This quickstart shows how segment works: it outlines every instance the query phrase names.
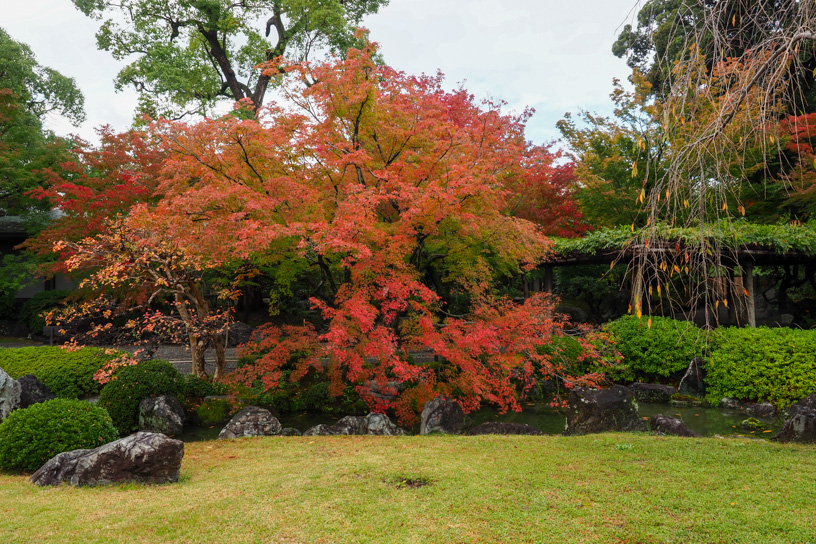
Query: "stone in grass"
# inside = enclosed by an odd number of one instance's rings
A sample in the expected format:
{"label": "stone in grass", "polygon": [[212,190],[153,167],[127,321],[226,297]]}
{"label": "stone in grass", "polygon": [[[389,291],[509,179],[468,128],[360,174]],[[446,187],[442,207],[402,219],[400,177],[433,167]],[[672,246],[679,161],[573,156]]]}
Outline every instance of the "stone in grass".
{"label": "stone in grass", "polygon": [[20,403],[21,387],[18,381],[11,378],[4,370],[0,369],[0,421],[4,420],[10,413],[19,407]]}
{"label": "stone in grass", "polygon": [[178,481],[181,462],[184,454],[184,443],[159,433],[139,432],[93,449],[82,449],[61,453],[52,458],[30,477],[31,482],[39,486],[58,485],[64,482],[76,486],[91,486],[131,482],[151,484],[169,483]]}
{"label": "stone in grass", "polygon": [[485,435],[489,434],[498,435],[543,435],[544,433],[539,429],[529,425],[520,423],[504,422],[487,422],[470,429],[468,435]]}
{"label": "stone in grass", "polygon": [[248,406],[234,415],[233,417],[222,430],[219,434],[218,439],[229,439],[243,437],[268,436],[280,435],[282,427],[278,419],[272,415],[271,411],[255,406]]}
{"label": "stone in grass", "polygon": [[302,434],[305,436],[361,435],[378,435],[393,436],[407,434],[404,430],[391,422],[385,414],[371,413],[364,417],[354,416],[345,416],[332,425],[320,424],[309,429]]}
{"label": "stone in grass", "polygon": [[801,405],[792,416],[784,422],[783,426],[780,430],[771,440],[782,442],[816,443],[816,409],[812,409]]}
{"label": "stone in grass", "polygon": [[638,402],[642,402],[662,404],[669,404],[672,396],[678,391],[672,386],[666,385],[635,382],[629,386],[633,393],[635,398]]}
{"label": "stone in grass", "polygon": [[424,435],[436,433],[445,434],[461,434],[465,426],[465,415],[460,405],[454,400],[440,396],[426,403],[421,414],[420,434]]}
{"label": "stone in grass", "polygon": [[284,427],[281,431],[281,436],[301,436],[302,434],[298,429],[290,427]]}
{"label": "stone in grass", "polygon": [[567,423],[563,435],[579,435],[615,431],[646,431],[645,422],[639,417],[631,389],[619,385],[615,385],[608,389],[590,389],[578,387],[571,389],[567,414]]}
{"label": "stone in grass", "polygon": [[145,431],[157,432],[172,436],[180,433],[183,429],[185,413],[183,407],[176,397],[169,395],[163,395],[155,397],[148,397],[142,400],[139,405],[139,429]]}
{"label": "stone in grass", "polygon": [[656,434],[665,435],[670,435],[684,437],[699,437],[701,436],[688,428],[682,420],[674,417],[661,414],[656,414],[651,417],[649,422],[651,430]]}
{"label": "stone in grass", "polygon": [[20,408],[26,408],[32,405],[57,398],[47,386],[33,375],[28,374],[21,377],[17,380],[21,387],[20,396]]}

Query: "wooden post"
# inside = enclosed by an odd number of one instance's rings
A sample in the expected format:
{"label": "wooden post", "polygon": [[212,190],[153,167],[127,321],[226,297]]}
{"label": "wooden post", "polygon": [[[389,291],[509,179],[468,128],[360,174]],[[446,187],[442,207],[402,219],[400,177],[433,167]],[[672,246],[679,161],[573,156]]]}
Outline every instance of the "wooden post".
{"label": "wooden post", "polygon": [[544,268],[543,291],[549,293],[553,293],[553,265],[545,265]]}
{"label": "wooden post", "polygon": [[755,302],[754,282],[753,273],[753,262],[746,262],[742,267],[743,286],[747,293],[747,322],[749,327],[756,327]]}

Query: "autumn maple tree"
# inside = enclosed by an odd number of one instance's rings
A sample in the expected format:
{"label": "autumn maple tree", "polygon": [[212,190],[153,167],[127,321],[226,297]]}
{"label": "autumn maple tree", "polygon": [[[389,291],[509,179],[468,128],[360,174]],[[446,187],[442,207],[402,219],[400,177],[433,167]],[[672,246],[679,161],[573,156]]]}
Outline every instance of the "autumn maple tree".
{"label": "autumn maple tree", "polygon": [[[142,238],[172,242],[174,251],[202,270],[243,263],[267,262],[287,267],[309,290],[314,322],[263,327],[260,339],[244,349],[259,356],[256,363],[239,369],[236,379],[249,383],[260,378],[267,388],[275,387],[287,368],[295,380],[311,372],[328,373],[335,395],[351,383],[374,410],[394,409],[406,420],[436,394],[452,394],[469,410],[486,400],[506,409],[518,408],[519,392],[531,387],[536,376],[562,380],[566,385],[597,383],[598,375],[574,376],[543,349],[563,328],[550,297],[541,294],[520,304],[501,296],[499,282],[538,265],[552,246],[539,225],[517,216],[520,195],[529,193],[568,196],[563,187],[544,187],[557,169],[546,148],[532,147],[523,137],[527,112],[517,116],[502,114],[500,104],[479,104],[465,90],[444,91],[441,76],[411,76],[373,62],[374,45],[360,51],[351,49],[346,60],[310,65],[283,66],[293,76],[283,83],[281,102],[265,109],[256,120],[237,114],[193,124],[163,121],[151,127],[168,154],[158,177],[158,202],[139,206],[121,225],[128,230],[138,225]],[[117,260],[114,243],[107,246],[115,250],[104,257],[104,274],[94,276],[99,284],[135,268],[137,255],[123,252]],[[414,362],[411,353],[417,350],[431,350],[444,362],[439,369]],[[70,245],[75,254],[84,251],[90,260],[105,236]],[[553,223],[568,229],[580,219],[567,207]]]}

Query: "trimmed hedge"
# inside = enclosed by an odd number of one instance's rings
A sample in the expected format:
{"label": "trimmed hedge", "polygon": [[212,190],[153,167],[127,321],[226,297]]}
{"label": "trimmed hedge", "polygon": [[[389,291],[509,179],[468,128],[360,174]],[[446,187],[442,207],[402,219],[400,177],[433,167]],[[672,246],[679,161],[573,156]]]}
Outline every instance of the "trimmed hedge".
{"label": "trimmed hedge", "polygon": [[96,348],[85,348],[75,351],[68,351],[59,347],[44,346],[40,347],[8,348],[0,350],[0,367],[15,379],[27,374],[32,374],[48,386],[57,397],[74,399],[99,393],[101,385],[93,379],[94,374],[107,362],[119,355],[117,354],[107,354],[104,350]]}
{"label": "trimmed hedge", "polygon": [[147,397],[163,395],[173,395],[179,398],[183,397],[185,382],[183,377],[168,361],[160,360],[149,360],[136,365],[123,367],[116,371],[109,382],[102,388],[99,400],[99,406],[106,409],[109,413],[115,426],[123,436],[138,430],[138,413],[140,401]]}
{"label": "trimmed hedge", "polygon": [[64,399],[54,399],[12,412],[0,425],[0,469],[15,471],[33,472],[40,468],[44,463],[59,453],[84,448],[95,448],[118,438],[118,434],[108,414],[104,409],[84,401]]}
{"label": "trimmed hedge", "polygon": [[622,366],[607,370],[607,376],[618,382],[653,381],[668,377],[685,370],[692,359],[702,353],[705,339],[704,332],[690,322],[655,316],[651,317],[651,327],[647,317],[625,316],[608,324],[603,327],[615,337],[617,348],[623,357]]}
{"label": "trimmed hedge", "polygon": [[763,402],[767,400],[779,408],[784,408],[809,395],[816,392],[816,331],[781,328],[728,328],[718,329],[714,336],[713,349],[708,359],[707,390],[706,400],[715,404],[725,397]]}

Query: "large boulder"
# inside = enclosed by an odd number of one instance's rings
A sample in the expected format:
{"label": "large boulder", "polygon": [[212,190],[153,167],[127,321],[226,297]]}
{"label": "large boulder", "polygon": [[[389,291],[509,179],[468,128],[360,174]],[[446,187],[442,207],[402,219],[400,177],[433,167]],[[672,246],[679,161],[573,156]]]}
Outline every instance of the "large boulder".
{"label": "large boulder", "polygon": [[813,410],[816,410],[816,392],[800,400],[796,403],[790,406],[787,410],[788,418],[792,417],[799,413],[801,409],[805,408]]}
{"label": "large boulder", "polygon": [[4,420],[10,413],[20,406],[21,387],[18,381],[11,378],[4,370],[0,369],[0,421]]}
{"label": "large boulder", "polygon": [[178,481],[181,462],[184,454],[184,443],[159,433],[139,432],[91,450],[83,449],[60,453],[47,462],[31,476],[31,482],[37,485],[58,485],[63,482],[76,486],[91,486],[118,483],[132,482],[152,484],[160,484]]}
{"label": "large boulder", "polygon": [[247,324],[238,321],[232,322],[229,326],[228,337],[228,343],[227,347],[234,347],[248,342],[252,339],[255,328]]}
{"label": "large boulder", "polygon": [[771,439],[780,442],[789,442],[812,443],[816,442],[816,409],[809,408],[805,406],[800,406],[791,417],[784,422],[783,426],[777,434]]}
{"label": "large boulder", "polygon": [[652,431],[657,434],[666,435],[671,435],[685,437],[699,437],[702,436],[690,430],[681,419],[661,414],[656,414],[651,417],[649,423]]}
{"label": "large boulder", "polygon": [[386,435],[390,436],[406,434],[404,430],[392,423],[388,417],[383,414],[371,413],[364,417],[354,416],[346,416],[341,419],[332,425],[320,424],[309,429],[302,434],[305,436],[359,435]]}
{"label": "large boulder", "polygon": [[139,405],[139,430],[161,433],[171,436],[181,433],[184,425],[185,413],[183,407],[176,397],[169,395],[163,395],[154,397],[148,397],[142,400]]}
{"label": "large boulder", "polygon": [[434,433],[449,434],[462,434],[465,424],[465,415],[460,405],[455,400],[440,396],[426,403],[421,414],[420,434],[425,435]]}
{"label": "large boulder", "polygon": [[467,433],[470,435],[485,435],[489,434],[502,435],[541,435],[545,434],[541,430],[527,424],[507,422],[487,422],[473,428]]}
{"label": "large boulder", "polygon": [[635,399],[639,402],[665,404],[669,404],[672,396],[678,391],[672,386],[666,385],[635,382],[629,386],[633,392]]}
{"label": "large boulder", "polygon": [[218,439],[229,439],[241,437],[270,436],[279,435],[282,429],[281,422],[268,410],[254,406],[249,406],[235,414],[219,434]]}
{"label": "large boulder", "polygon": [[679,394],[701,398],[705,396],[706,389],[705,380],[707,372],[704,366],[704,361],[698,357],[694,357],[691,361],[679,384]]}
{"label": "large boulder", "polygon": [[566,427],[563,435],[579,435],[593,433],[613,431],[646,431],[645,422],[639,417],[631,389],[616,384],[612,388],[599,390],[576,387],[570,393]]}
{"label": "large boulder", "polygon": [[21,387],[20,394],[20,408],[26,408],[34,404],[45,402],[45,401],[55,399],[56,397],[47,386],[33,375],[28,374],[21,377],[17,380]]}

